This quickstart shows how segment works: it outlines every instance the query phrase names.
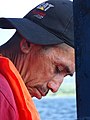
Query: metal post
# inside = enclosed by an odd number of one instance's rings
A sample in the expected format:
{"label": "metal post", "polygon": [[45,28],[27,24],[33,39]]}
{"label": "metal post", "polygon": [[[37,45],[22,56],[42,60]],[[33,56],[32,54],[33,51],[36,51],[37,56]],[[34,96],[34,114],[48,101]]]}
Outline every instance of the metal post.
{"label": "metal post", "polygon": [[76,59],[75,57],[76,63],[76,89],[77,105],[77,119],[80,120],[90,120],[90,0],[75,0],[73,1],[74,3],[74,7],[73,5],[74,11],[74,22],[75,38],[75,43]]}

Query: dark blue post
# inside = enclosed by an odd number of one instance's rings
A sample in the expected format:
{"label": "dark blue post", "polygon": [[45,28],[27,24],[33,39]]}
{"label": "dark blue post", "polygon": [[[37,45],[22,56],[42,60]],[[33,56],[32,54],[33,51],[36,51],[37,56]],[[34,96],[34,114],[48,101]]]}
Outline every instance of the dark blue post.
{"label": "dark blue post", "polygon": [[74,23],[75,27],[74,25],[75,31],[75,41],[76,57],[76,92],[77,96],[76,94],[77,100],[77,116],[78,120],[90,120],[90,0],[76,0],[72,1],[74,2]]}

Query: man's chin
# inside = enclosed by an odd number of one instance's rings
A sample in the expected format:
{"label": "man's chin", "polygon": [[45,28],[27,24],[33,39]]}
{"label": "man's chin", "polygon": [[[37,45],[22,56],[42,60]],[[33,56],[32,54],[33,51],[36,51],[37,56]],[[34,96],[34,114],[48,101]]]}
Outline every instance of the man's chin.
{"label": "man's chin", "polygon": [[35,95],[35,98],[40,99],[42,99],[42,97],[36,97]]}
{"label": "man's chin", "polygon": [[36,99],[41,99],[42,97],[42,95],[40,94],[36,94],[34,97],[38,98]]}
{"label": "man's chin", "polygon": [[31,95],[31,97],[36,97],[34,98],[41,99],[42,97],[42,96],[39,92],[39,94]]}

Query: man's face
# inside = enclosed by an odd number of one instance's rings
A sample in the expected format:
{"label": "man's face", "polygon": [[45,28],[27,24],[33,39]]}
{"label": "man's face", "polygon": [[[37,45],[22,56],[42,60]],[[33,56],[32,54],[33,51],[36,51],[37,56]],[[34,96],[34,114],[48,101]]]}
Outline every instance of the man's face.
{"label": "man's face", "polygon": [[36,97],[36,98],[40,99],[47,94],[50,89],[53,92],[57,92],[60,86],[63,81],[63,78],[68,75],[73,75],[75,69],[74,56],[74,49],[70,47],[70,49],[68,50],[61,49],[59,46],[49,47],[51,48],[42,49],[42,47],[38,46],[33,46],[31,55],[29,55],[30,60],[26,62],[28,62],[27,72],[26,76],[28,76],[26,80],[25,79],[25,83],[32,97]]}

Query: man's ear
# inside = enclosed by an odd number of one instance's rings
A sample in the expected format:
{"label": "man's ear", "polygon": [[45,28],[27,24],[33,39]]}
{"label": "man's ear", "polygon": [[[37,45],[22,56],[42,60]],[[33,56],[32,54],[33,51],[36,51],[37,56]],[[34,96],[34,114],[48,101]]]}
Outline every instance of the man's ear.
{"label": "man's ear", "polygon": [[28,43],[25,39],[22,39],[20,43],[20,48],[22,52],[27,54],[27,52],[28,54],[31,48],[30,45],[29,41]]}

